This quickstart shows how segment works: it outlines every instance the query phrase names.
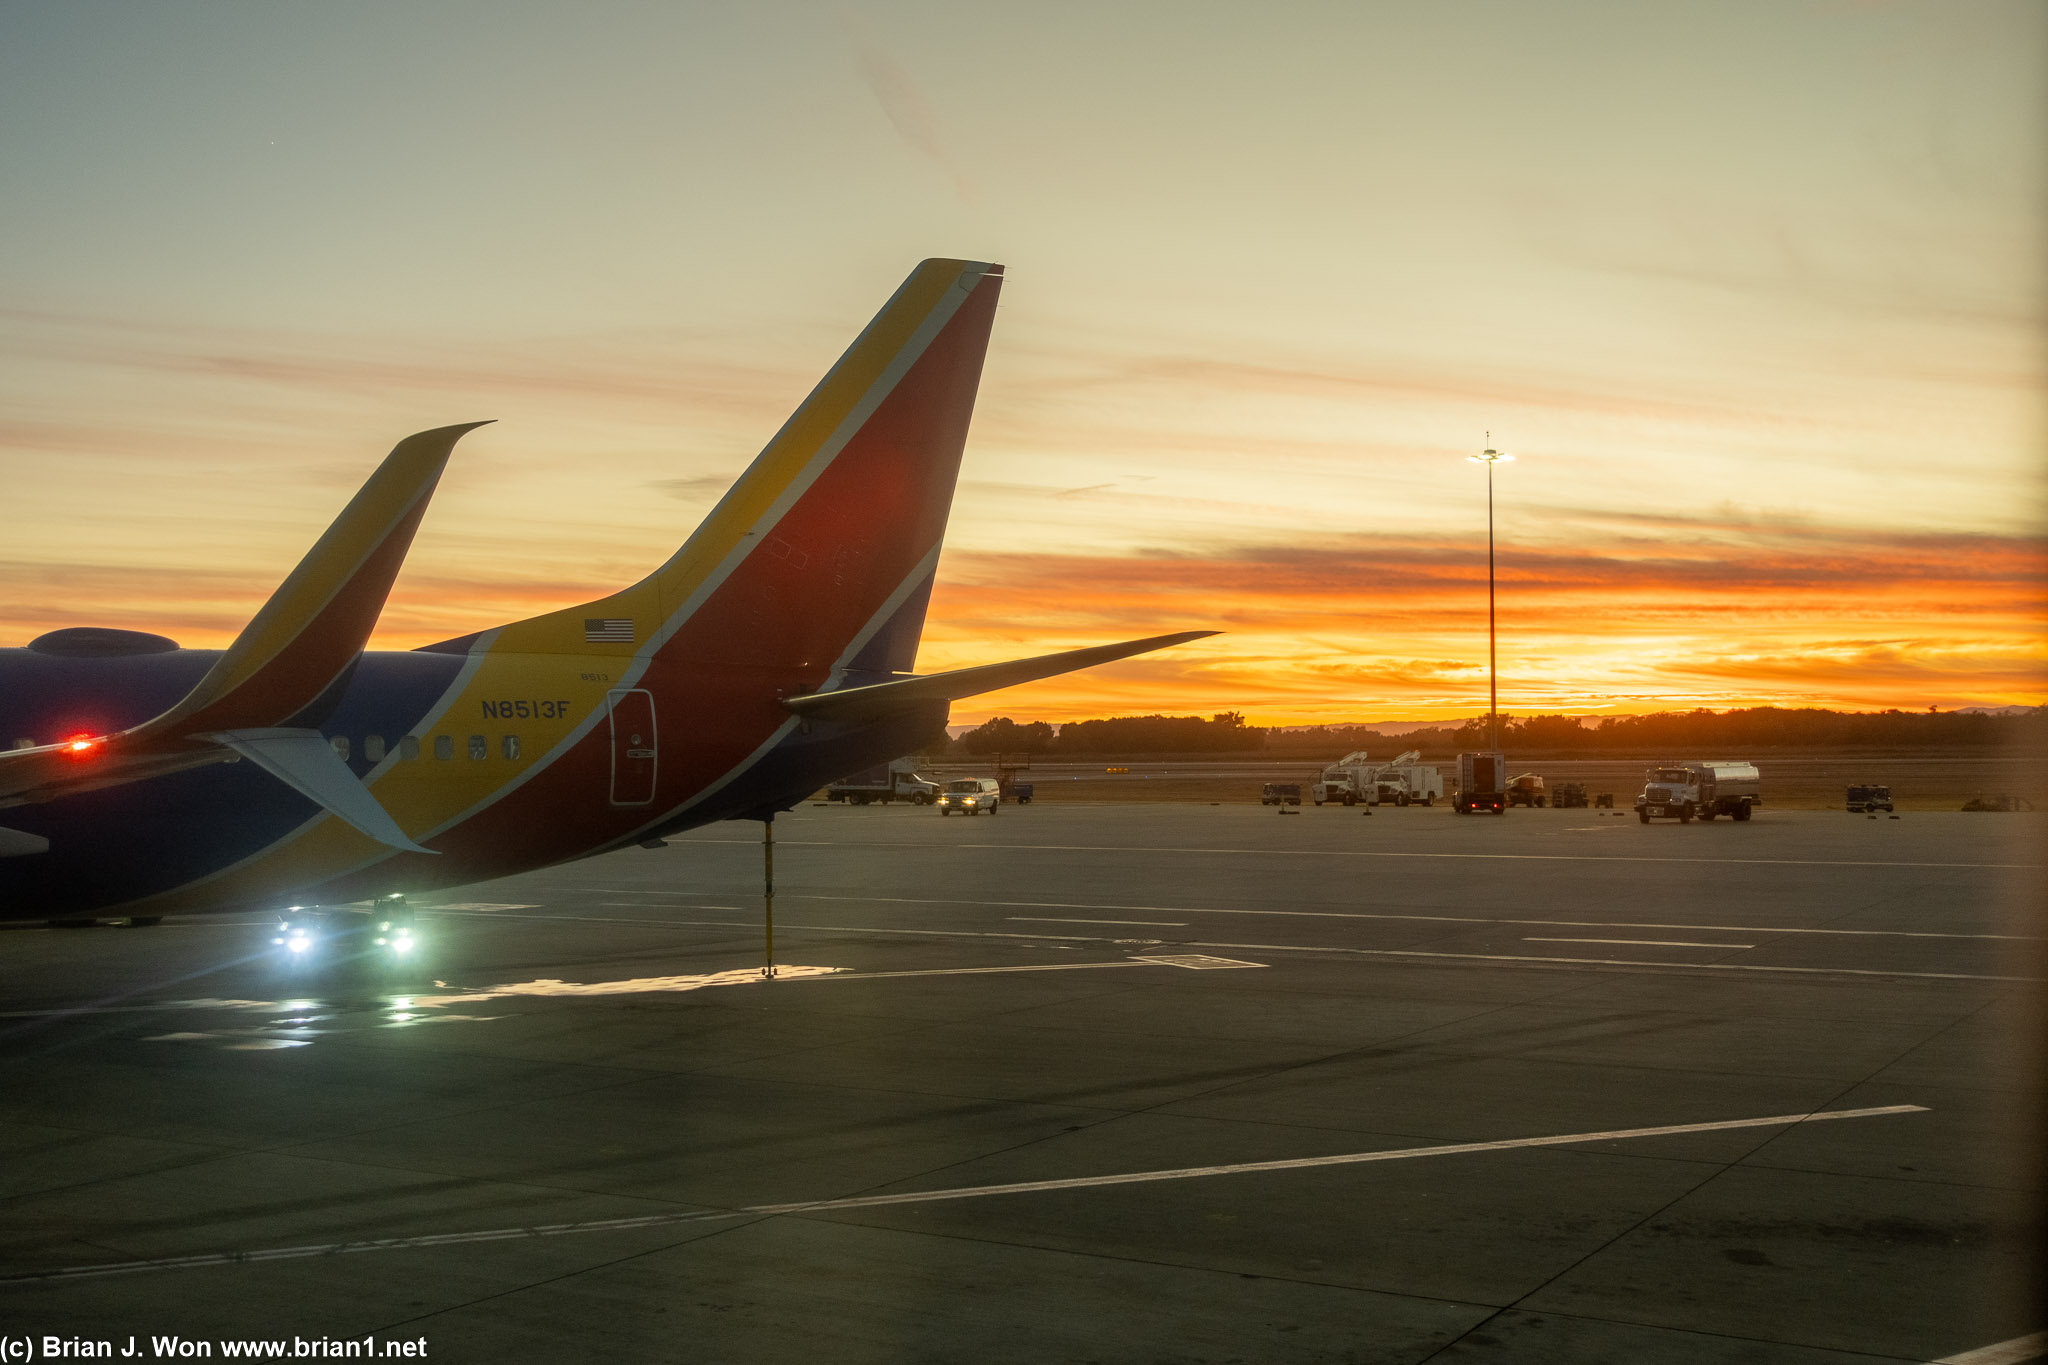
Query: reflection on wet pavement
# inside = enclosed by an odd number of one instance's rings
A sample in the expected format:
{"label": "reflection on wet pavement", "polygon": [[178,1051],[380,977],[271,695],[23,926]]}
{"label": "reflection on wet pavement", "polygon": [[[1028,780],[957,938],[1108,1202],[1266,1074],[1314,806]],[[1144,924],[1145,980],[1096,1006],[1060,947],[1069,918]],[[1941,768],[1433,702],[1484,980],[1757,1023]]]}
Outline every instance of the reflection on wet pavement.
{"label": "reflection on wet pavement", "polygon": [[[684,992],[711,987],[757,984],[770,980],[757,967],[719,972],[578,983],[552,978],[466,989],[437,980],[434,985],[449,994],[396,995],[363,1001],[200,999],[158,1002],[156,1009],[255,1011],[275,1012],[281,1017],[257,1026],[206,1031],[180,1031],[147,1036],[141,1041],[195,1043],[236,1051],[267,1051],[302,1047],[323,1036],[442,1023],[491,1021],[505,1016],[444,1012],[446,1006],[512,998],[560,998]],[[778,964],[774,981],[813,978],[841,973],[843,968]]]}

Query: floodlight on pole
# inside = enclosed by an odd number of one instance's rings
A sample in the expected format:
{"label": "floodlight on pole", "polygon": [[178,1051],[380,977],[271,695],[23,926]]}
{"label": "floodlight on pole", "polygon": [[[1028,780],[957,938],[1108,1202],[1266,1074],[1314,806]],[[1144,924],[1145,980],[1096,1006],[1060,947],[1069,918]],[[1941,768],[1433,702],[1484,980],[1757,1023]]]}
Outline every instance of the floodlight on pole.
{"label": "floodlight on pole", "polygon": [[1497,681],[1493,485],[1493,469],[1496,464],[1514,461],[1514,456],[1501,453],[1490,447],[1490,431],[1486,433],[1489,446],[1481,453],[1466,457],[1471,461],[1484,464],[1487,470],[1489,641],[1489,685],[1490,689],[1489,718],[1490,749],[1495,752],[1500,750]]}

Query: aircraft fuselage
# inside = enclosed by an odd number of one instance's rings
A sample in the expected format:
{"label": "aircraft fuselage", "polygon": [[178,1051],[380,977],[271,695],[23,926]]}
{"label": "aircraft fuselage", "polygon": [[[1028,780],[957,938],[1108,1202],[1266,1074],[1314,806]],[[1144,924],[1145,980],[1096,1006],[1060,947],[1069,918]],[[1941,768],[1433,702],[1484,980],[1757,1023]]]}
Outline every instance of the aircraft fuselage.
{"label": "aircraft fuselage", "polygon": [[[0,823],[50,840],[46,854],[0,859],[0,919],[163,913],[344,902],[470,883],[595,854],[710,822],[783,810],[846,771],[891,758],[943,723],[944,706],[877,726],[798,722],[778,702],[817,685],[819,674],[778,676],[710,661],[654,662],[626,677],[619,655],[491,655],[487,682],[480,653],[365,652],[320,731],[369,790],[435,857],[379,846],[249,762],[224,762],[0,811]],[[135,657],[79,659],[0,649],[0,744],[113,732],[155,714],[204,676],[218,652],[189,650]]]}

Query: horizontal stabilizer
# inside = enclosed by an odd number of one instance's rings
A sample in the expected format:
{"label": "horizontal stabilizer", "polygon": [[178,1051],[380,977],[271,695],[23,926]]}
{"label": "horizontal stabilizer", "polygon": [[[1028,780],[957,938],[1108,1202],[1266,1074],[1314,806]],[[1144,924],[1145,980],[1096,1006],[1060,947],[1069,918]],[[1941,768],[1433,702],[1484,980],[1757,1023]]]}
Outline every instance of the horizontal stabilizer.
{"label": "horizontal stabilizer", "polygon": [[378,842],[409,852],[436,853],[411,841],[318,731],[283,728],[226,731],[208,737],[239,753],[329,812]]}
{"label": "horizontal stabilizer", "polygon": [[880,719],[935,700],[948,702],[1054,676],[1215,635],[1216,631],[1191,631],[1062,652],[1037,657],[786,698],[783,704],[789,711],[806,718],[854,722]]}
{"label": "horizontal stabilizer", "polygon": [[0,826],[0,858],[29,855],[45,852],[49,849],[48,840],[40,836]]}

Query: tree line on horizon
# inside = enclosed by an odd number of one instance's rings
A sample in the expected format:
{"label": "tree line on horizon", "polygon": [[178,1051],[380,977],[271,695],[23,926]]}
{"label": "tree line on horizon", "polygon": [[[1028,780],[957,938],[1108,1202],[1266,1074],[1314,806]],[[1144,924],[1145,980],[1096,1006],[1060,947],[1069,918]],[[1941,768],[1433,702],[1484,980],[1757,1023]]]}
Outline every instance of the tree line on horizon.
{"label": "tree line on horizon", "polygon": [[[1562,715],[1500,716],[1501,747],[1521,751],[1656,751],[1666,753],[1739,752],[1776,747],[2012,747],[2043,739],[2048,716],[2041,707],[2019,714],[1942,711],[1843,712],[1829,709],[1762,706],[1717,712],[1708,709],[1590,718]],[[1486,749],[1489,738],[1486,717],[1391,735],[1367,726],[1265,727],[1249,725],[1239,712],[1222,712],[1209,717],[1152,715],[1070,721],[1058,725],[996,717],[931,749],[936,756],[1042,755],[1047,757],[1146,753],[1327,755],[1330,759],[1361,748],[1377,756],[1410,749],[1445,754]]]}

